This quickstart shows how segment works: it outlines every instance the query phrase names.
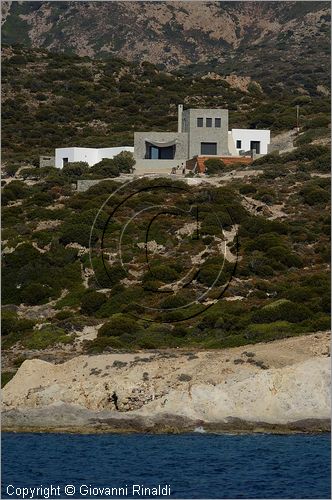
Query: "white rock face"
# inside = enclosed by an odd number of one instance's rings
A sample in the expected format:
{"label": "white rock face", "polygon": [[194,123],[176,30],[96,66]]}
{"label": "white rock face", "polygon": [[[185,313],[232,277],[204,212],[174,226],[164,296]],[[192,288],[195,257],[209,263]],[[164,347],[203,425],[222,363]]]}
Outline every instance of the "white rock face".
{"label": "white rock face", "polygon": [[190,418],[213,422],[223,420],[229,417],[235,417],[247,421],[257,421],[280,424],[305,419],[328,419],[330,414],[330,363],[328,358],[317,358],[290,367],[268,370],[252,375],[242,381],[229,380],[222,384],[214,385],[195,385],[187,392],[177,390],[173,391],[167,396],[167,400],[163,407],[157,402],[143,408],[144,413],[151,412],[152,406],[156,412],[176,414],[185,416]]}
{"label": "white rock face", "polygon": [[[31,412],[24,417],[28,422],[31,415],[37,416],[57,425],[66,425],[66,419],[75,414],[75,421],[82,421],[84,415],[97,417],[110,415],[117,420],[139,419],[144,422],[156,418],[167,420],[171,416],[193,422],[216,423],[227,422],[230,418],[248,422],[256,422],[281,425],[308,419],[317,420],[330,419],[330,360],[328,356],[329,334],[322,333],[268,343],[217,351],[185,352],[166,351],[92,356],[79,356],[57,366],[41,360],[28,360],[23,363],[15,376],[3,389],[3,406],[5,416],[16,412]],[[52,418],[53,408],[58,409]],[[11,424],[18,417],[12,417]]]}

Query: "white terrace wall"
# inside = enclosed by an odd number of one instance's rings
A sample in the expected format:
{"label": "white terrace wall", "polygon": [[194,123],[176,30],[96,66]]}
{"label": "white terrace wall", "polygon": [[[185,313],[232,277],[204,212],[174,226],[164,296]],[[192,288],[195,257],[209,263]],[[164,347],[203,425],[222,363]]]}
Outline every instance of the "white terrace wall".
{"label": "white terrace wall", "polygon": [[78,147],[62,148],[57,148],[55,151],[55,164],[56,168],[63,168],[64,163],[63,161],[66,157],[70,163],[75,162],[87,162],[89,166],[93,166],[104,158],[112,159],[115,156],[121,152],[124,151],[134,152],[134,148],[129,146],[119,146],[121,147],[105,148],[82,148]]}

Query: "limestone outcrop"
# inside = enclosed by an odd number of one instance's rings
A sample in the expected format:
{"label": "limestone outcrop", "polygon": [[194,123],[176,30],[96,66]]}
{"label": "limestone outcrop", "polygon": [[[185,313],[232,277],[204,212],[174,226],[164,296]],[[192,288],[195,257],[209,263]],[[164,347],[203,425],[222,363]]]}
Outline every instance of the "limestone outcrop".
{"label": "limestone outcrop", "polygon": [[330,412],[330,360],[328,350],[329,335],[324,332],[314,335],[219,351],[183,352],[171,351],[146,352],[89,356],[78,356],[62,364],[54,364],[35,359],[24,362],[13,379],[3,389],[3,426],[4,430],[17,429],[78,430],[83,433],[90,430],[115,431],[182,431],[200,428],[207,430],[230,430],[234,431],[261,430],[285,431],[290,430],[326,430]]}

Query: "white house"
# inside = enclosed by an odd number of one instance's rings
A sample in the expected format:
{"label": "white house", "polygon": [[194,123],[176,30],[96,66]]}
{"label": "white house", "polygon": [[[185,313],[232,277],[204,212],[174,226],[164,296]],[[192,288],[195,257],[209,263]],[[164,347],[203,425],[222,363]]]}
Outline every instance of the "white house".
{"label": "white house", "polygon": [[134,132],[134,147],[125,146],[106,148],[88,148],[76,147],[55,149],[55,166],[60,169],[69,162],[87,162],[90,167],[105,158],[111,159],[122,151],[128,151],[134,154],[136,164],[135,168],[136,174],[148,173],[169,172],[175,168],[183,168],[192,159],[201,156],[212,156],[224,158],[240,158],[244,156],[252,157],[253,152],[255,156],[267,154],[270,141],[270,131],[254,129],[236,129],[228,130],[228,110],[219,108],[213,109],[188,109],[183,112],[183,105],[178,105],[178,132]]}
{"label": "white house", "polygon": [[134,152],[134,148],[129,146],[120,146],[122,147],[100,148],[87,148],[79,147],[57,148],[55,151],[55,167],[61,169],[68,163],[77,162],[86,162],[90,166],[94,165],[103,159],[111,159],[123,151],[128,151],[132,153]]}
{"label": "white house", "polygon": [[270,130],[256,129],[231,129],[231,135],[233,139],[236,152],[240,155],[240,151],[246,152],[254,150],[257,154],[263,154],[263,155],[268,153],[268,146],[270,143]]}

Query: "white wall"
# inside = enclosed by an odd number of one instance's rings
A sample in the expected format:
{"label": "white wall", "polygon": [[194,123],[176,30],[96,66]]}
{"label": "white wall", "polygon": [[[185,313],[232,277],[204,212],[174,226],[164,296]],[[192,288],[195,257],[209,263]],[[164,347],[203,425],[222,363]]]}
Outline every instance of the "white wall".
{"label": "white wall", "polygon": [[[267,154],[268,150],[268,146],[270,143],[270,130],[248,129],[232,129],[231,133],[233,138],[237,153],[238,155],[241,150],[246,151],[250,151],[250,141],[260,141],[260,154]],[[237,142],[235,142],[239,140],[241,141],[241,148],[237,148]]]}
{"label": "white wall", "polygon": [[108,158],[111,159],[122,151],[127,151],[134,152],[134,148],[127,146],[119,146],[121,147],[105,148],[82,148],[78,147],[62,148],[57,148],[55,151],[55,164],[56,168],[63,168],[63,159],[68,157],[68,162],[87,162],[89,166],[93,166],[104,158]]}
{"label": "white wall", "polygon": [[232,132],[229,131],[228,134],[228,146],[229,152],[231,156],[236,156],[238,155],[238,151],[235,147],[235,144],[233,139]]}
{"label": "white wall", "polygon": [[134,147],[126,146],[119,146],[121,147],[102,148],[98,149],[99,161],[100,161],[104,158],[110,158],[110,159],[117,155],[123,151],[127,151],[133,153],[134,153]]}

